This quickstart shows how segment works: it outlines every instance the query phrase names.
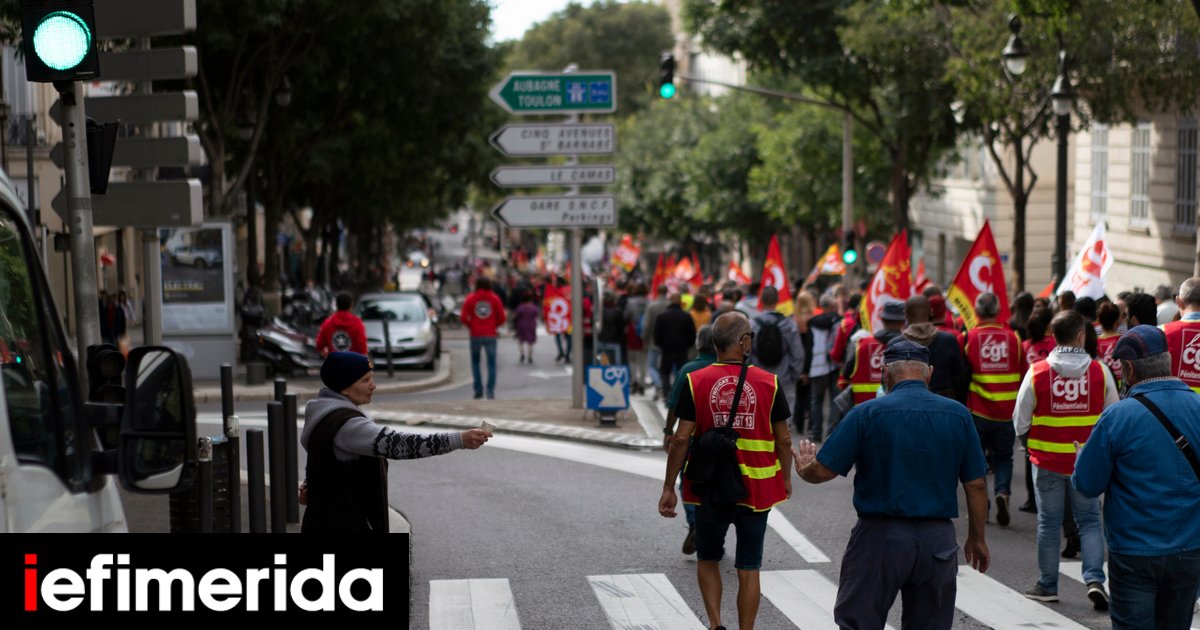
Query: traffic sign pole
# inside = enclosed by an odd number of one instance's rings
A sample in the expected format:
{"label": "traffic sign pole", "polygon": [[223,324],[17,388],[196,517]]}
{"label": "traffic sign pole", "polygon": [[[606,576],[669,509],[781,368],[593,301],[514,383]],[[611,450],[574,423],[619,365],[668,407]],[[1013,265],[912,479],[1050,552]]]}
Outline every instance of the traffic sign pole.
{"label": "traffic sign pole", "polygon": [[[79,356],[83,357],[88,347],[101,343],[98,301],[96,262],[86,140],[85,116],[82,108],[83,90],[80,81],[54,82],[62,103],[62,121],[68,218],[70,232],[71,264],[75,297],[75,336]],[[84,361],[79,361],[80,383],[87,392],[87,369]]]}

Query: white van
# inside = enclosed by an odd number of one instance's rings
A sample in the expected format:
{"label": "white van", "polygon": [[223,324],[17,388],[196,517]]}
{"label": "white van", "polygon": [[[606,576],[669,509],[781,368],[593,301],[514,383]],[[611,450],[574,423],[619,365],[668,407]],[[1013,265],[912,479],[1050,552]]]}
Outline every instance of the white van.
{"label": "white van", "polygon": [[166,347],[142,347],[131,352],[124,370],[125,402],[121,404],[86,403],[78,381],[77,360],[68,344],[23,207],[6,176],[0,172],[0,532],[124,532],[127,527],[113,476],[129,491],[161,493],[187,488],[194,476],[197,462],[195,416],[190,373],[184,358]]}

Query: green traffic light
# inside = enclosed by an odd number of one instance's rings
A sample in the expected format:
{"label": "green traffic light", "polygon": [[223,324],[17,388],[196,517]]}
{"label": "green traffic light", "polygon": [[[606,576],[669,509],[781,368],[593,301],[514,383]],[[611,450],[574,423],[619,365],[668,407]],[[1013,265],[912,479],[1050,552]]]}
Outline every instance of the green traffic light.
{"label": "green traffic light", "polygon": [[854,264],[859,256],[855,250],[848,250],[843,253],[843,260],[845,264]]}
{"label": "green traffic light", "polygon": [[59,71],[69,70],[80,64],[87,56],[90,49],[92,34],[85,21],[76,14],[65,11],[57,11],[46,15],[38,25],[33,34],[33,47],[36,55],[46,66]]}
{"label": "green traffic light", "polygon": [[660,88],[660,96],[665,99],[669,99],[674,97],[676,93],[676,86],[672,83],[663,83]]}

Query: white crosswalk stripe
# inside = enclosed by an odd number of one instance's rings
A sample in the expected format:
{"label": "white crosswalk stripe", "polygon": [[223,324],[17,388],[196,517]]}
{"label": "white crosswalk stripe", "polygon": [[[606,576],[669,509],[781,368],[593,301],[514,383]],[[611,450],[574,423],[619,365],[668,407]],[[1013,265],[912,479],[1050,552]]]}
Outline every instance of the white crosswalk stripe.
{"label": "white crosswalk stripe", "polygon": [[469,579],[465,580],[430,580],[429,611],[429,630],[521,630],[512,593],[508,579]]}
{"label": "white crosswalk stripe", "polygon": [[966,565],[960,565],[957,580],[956,608],[995,630],[1024,630],[1045,629],[1064,630],[1081,629],[1085,627],[1035,601],[1028,599],[1022,594]]}
{"label": "white crosswalk stripe", "polygon": [[588,580],[607,617],[611,627],[617,630],[631,629],[646,630],[694,630],[705,627],[663,573],[662,574],[588,576]]}
{"label": "white crosswalk stripe", "polygon": [[835,628],[833,613],[837,592],[837,586],[818,572],[811,570],[794,570],[792,571],[765,571],[760,574],[761,591],[764,596],[799,629]]}

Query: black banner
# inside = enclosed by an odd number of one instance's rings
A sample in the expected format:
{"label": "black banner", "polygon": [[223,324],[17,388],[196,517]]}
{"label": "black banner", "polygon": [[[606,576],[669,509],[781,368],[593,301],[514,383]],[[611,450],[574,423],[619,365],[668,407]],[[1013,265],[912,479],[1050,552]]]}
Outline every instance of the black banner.
{"label": "black banner", "polygon": [[409,627],[409,537],[406,533],[372,537],[231,535],[134,534],[115,536],[57,534],[2,536],[5,583],[11,586],[0,600],[0,614],[7,626],[60,627],[73,622],[114,622],[126,627],[164,627],[185,617],[192,623],[267,622],[313,620],[344,622],[386,622],[389,627]]}

